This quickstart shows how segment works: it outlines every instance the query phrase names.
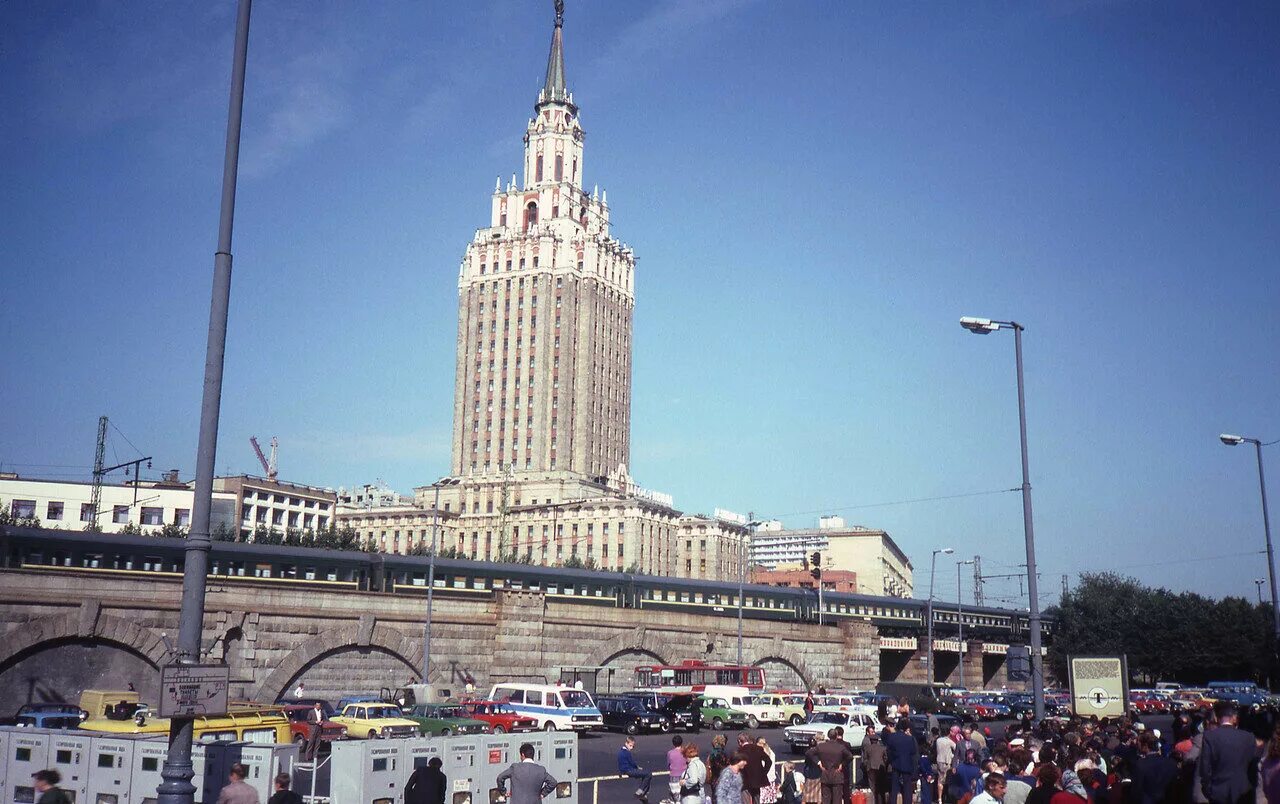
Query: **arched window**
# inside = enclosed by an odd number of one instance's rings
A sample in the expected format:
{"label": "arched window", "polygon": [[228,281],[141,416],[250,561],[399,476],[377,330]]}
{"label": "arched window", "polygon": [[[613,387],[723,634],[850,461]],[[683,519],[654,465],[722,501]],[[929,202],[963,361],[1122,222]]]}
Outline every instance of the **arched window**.
{"label": "arched window", "polygon": [[525,213],[524,228],[526,231],[531,227],[537,225],[538,214],[537,203],[532,201],[526,206]]}
{"label": "arched window", "polygon": [[536,182],[541,182],[543,177],[543,157],[540,153],[536,158],[535,179]]}

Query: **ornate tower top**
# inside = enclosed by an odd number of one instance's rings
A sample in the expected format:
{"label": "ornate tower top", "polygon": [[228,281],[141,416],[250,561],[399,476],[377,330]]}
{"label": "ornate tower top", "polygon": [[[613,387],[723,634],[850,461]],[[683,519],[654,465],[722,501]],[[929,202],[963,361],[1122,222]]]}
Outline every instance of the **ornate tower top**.
{"label": "ornate tower top", "polygon": [[538,106],[552,102],[562,102],[572,105],[566,86],[563,47],[564,0],[555,0],[555,23],[543,89],[539,96]]}

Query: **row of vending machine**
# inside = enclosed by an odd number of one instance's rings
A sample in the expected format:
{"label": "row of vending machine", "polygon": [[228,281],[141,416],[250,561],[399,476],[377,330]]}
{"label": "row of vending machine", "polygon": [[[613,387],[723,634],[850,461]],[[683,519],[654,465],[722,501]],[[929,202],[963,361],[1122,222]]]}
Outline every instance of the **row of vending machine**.
{"label": "row of vending machine", "polygon": [[[167,739],[163,736],[100,734],[85,731],[11,727],[0,727],[0,804],[33,804],[38,798],[32,777],[38,770],[53,769],[61,776],[60,786],[75,804],[154,804],[167,751]],[[263,803],[274,793],[273,780],[279,772],[291,773],[298,757],[298,746],[290,744],[263,744],[239,742],[197,743],[192,752],[196,804],[215,804],[234,763],[244,764],[249,772],[245,781],[256,789]]]}
{"label": "row of vending machine", "polygon": [[[249,783],[264,804],[274,792],[274,779],[280,772],[291,774],[294,791],[306,799],[333,804],[401,804],[410,775],[438,756],[448,783],[447,804],[489,804],[500,801],[496,777],[520,759],[519,747],[526,742],[534,747],[534,761],[546,768],[558,785],[548,800],[561,804],[578,804],[578,735],[570,732],[538,732],[519,735],[502,734],[369,740],[343,740],[332,743],[330,754],[314,763],[299,763],[298,745],[233,742],[197,743],[193,748],[195,804],[215,804],[235,762],[246,765]],[[109,735],[70,730],[0,727],[0,804],[34,804],[38,798],[32,776],[39,770],[54,769],[63,777],[60,786],[75,804],[155,804],[168,744],[164,736]]]}
{"label": "row of vending machine", "polygon": [[[538,732],[525,734],[501,734],[334,742],[330,756],[329,795],[332,804],[395,804],[402,801],[405,787],[415,769],[426,766],[434,756],[440,758],[448,787],[446,804],[487,804],[500,801],[497,780],[501,773],[520,760],[519,747],[526,742],[534,747],[534,761],[543,766],[557,783],[555,791],[544,800],[564,804],[578,804],[578,735],[571,732]],[[295,792],[307,797],[310,791],[302,786],[295,786]]]}

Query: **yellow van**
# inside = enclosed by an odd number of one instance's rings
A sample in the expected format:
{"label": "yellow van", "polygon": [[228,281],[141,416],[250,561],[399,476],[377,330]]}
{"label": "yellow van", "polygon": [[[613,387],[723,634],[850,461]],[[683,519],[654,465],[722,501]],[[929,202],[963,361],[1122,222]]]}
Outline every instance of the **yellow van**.
{"label": "yellow van", "polygon": [[[237,704],[225,715],[197,716],[194,722],[194,738],[200,742],[242,741],[256,743],[287,743],[291,741],[290,721],[280,708],[247,704]],[[80,729],[102,733],[167,735],[170,730],[170,719],[151,717],[143,710],[132,717],[121,719],[110,717],[92,716],[81,724]]]}
{"label": "yellow van", "polygon": [[140,710],[145,711],[149,708],[140,702],[139,693],[131,690],[89,690],[82,691],[80,698],[80,708],[87,712],[89,718],[103,718],[122,719],[131,718]]}

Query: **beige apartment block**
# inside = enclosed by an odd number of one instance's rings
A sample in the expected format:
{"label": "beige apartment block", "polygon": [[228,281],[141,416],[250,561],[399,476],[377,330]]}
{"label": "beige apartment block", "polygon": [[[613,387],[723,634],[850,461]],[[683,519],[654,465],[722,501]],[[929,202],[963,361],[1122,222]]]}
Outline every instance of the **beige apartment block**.
{"label": "beige apartment block", "polygon": [[334,490],[249,475],[216,477],[213,482],[214,491],[232,495],[236,501],[237,521],[241,536],[247,538],[260,526],[283,534],[289,530],[317,531],[329,528],[333,523],[337,496]]}

